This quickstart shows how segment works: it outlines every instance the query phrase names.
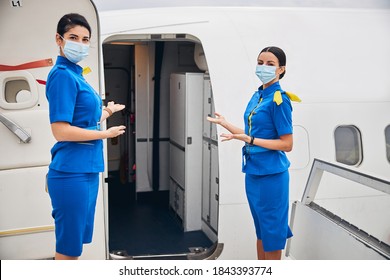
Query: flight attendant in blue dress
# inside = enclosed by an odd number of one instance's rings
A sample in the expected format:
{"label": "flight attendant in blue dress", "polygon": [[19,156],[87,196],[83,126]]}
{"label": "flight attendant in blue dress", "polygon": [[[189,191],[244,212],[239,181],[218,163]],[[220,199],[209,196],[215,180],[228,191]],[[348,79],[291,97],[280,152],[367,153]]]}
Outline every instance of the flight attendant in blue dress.
{"label": "flight attendant in blue dress", "polygon": [[235,139],[245,142],[243,149],[243,161],[242,170],[245,174],[245,180],[246,192],[256,231],[257,241],[257,251],[258,259],[280,260],[282,251],[288,238],[293,236],[288,224],[289,194],[289,173],[288,169],[290,165],[285,153],[292,150],[293,144],[292,110],[291,101],[300,101],[298,97],[291,93],[283,91],[279,83],[286,71],[286,57],[284,51],[277,47],[267,47],[262,50],[257,59],[256,74],[262,83],[258,90],[254,93],[248,104],[244,114],[245,129],[238,128],[227,121],[221,114],[215,113],[216,118],[208,117],[209,121],[220,125],[230,132],[230,134],[221,133],[222,141]]}
{"label": "flight attendant in blue dress", "polygon": [[52,215],[55,221],[56,248],[55,259],[77,259],[82,254],[83,244],[91,242],[93,233],[95,209],[99,183],[99,172],[104,171],[102,139],[117,137],[125,132],[125,126],[117,126],[104,130],[100,130],[100,123],[117,111],[124,109],[124,105],[109,102],[107,106],[103,108],[102,101],[97,92],[87,83],[82,74],[83,70],[77,63],[87,56],[90,42],[91,30],[90,26],[85,18],[78,14],[66,14],[59,20],[57,27],[56,42],[59,47],[60,52],[55,65],[49,73],[46,86],[46,94],[49,104],[49,114],[52,132],[57,142],[51,150],[52,160],[49,166],[48,179],[48,190],[53,208]]}

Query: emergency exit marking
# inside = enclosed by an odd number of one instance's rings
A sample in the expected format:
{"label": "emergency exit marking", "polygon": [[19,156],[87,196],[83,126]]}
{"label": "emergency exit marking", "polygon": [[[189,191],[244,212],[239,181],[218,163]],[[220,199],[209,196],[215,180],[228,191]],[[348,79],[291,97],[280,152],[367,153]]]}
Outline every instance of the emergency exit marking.
{"label": "emergency exit marking", "polygon": [[12,7],[22,7],[22,0],[17,0],[19,1],[13,0],[11,0],[10,3]]}

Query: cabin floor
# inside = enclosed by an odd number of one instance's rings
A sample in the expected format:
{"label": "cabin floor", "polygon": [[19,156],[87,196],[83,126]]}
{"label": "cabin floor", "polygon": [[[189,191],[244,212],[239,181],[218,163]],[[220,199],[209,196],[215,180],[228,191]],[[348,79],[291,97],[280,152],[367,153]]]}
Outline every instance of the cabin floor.
{"label": "cabin floor", "polygon": [[135,184],[122,184],[118,172],[110,172],[108,181],[109,221],[109,251],[124,251],[130,256],[171,255],[189,253],[191,248],[197,247],[206,248],[210,247],[212,243],[205,234],[201,231],[184,232],[179,219],[169,207],[169,191],[149,192],[135,194]]}

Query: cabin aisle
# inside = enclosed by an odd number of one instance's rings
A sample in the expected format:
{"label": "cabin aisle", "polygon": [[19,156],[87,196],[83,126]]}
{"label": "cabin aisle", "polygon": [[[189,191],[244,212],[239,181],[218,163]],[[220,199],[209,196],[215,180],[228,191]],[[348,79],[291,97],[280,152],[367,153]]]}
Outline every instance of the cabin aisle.
{"label": "cabin aisle", "polygon": [[151,193],[139,193],[136,201],[134,193],[134,184],[129,184],[125,185],[120,182],[118,174],[110,172],[109,189],[109,248],[110,252],[115,250],[126,251],[129,256],[159,255],[188,253],[190,247],[209,247],[213,244],[202,231],[183,232],[180,224],[174,214],[169,208],[169,195],[168,191],[158,192],[157,194]]}

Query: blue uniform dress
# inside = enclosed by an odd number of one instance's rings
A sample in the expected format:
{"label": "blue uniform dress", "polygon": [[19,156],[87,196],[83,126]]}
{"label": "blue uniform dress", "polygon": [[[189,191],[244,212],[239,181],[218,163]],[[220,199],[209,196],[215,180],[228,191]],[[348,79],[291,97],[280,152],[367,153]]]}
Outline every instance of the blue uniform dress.
{"label": "blue uniform dress", "polygon": [[[48,188],[53,208],[52,215],[55,220],[56,252],[69,256],[81,256],[83,244],[92,242],[95,209],[99,183],[99,173],[104,170],[103,157],[103,147],[102,140],[92,140],[94,141],[76,142],[62,141],[55,144],[51,150],[52,160],[49,166],[48,179]],[[71,62],[64,57],[58,56],[56,64],[49,73],[46,88],[46,96],[49,102],[49,109],[50,123],[61,122],[66,122],[73,126],[91,130],[98,130],[102,111],[102,100],[92,87],[87,83],[82,75],[82,68],[78,65]]]}
{"label": "blue uniform dress", "polygon": [[[288,170],[290,163],[283,151],[271,150],[258,146],[246,144],[243,148],[243,164],[242,171],[246,173],[245,178],[247,196],[250,208],[254,221],[257,238],[262,240],[264,251],[270,251],[281,250],[285,248],[286,239],[293,235],[288,225],[289,193],[289,174]],[[279,82],[277,82],[263,90],[261,86],[254,94],[248,104],[244,115],[245,129],[245,133],[256,138],[271,139],[279,139],[281,135],[292,134],[292,106],[289,98],[281,89]],[[278,105],[274,100],[274,96],[277,91],[281,94],[282,102]]]}

